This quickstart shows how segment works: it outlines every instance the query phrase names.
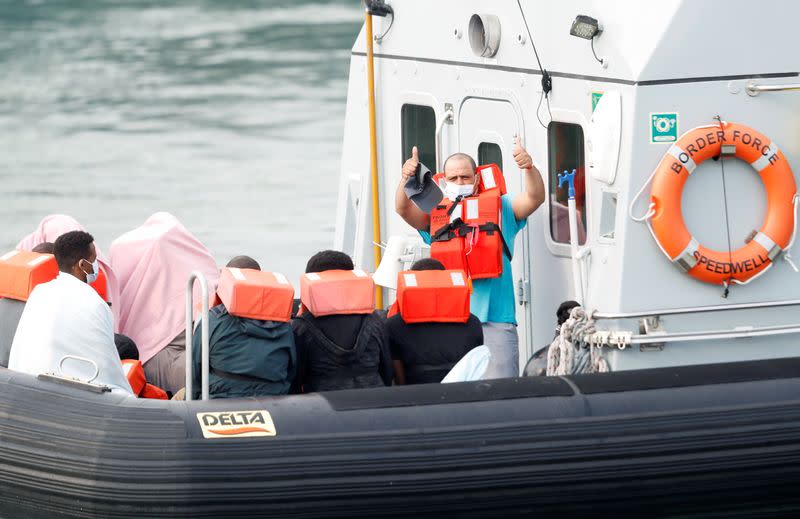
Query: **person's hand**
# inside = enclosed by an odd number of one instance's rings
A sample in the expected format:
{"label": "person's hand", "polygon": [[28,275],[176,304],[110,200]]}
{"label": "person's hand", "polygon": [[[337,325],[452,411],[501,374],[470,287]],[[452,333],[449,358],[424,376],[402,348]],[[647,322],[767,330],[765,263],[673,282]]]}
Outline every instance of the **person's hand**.
{"label": "person's hand", "polygon": [[402,168],[402,183],[404,184],[410,177],[414,175],[419,164],[418,150],[415,145],[412,149],[412,156],[404,164]]}
{"label": "person's hand", "polygon": [[517,164],[520,169],[525,170],[532,169],[533,165],[532,159],[528,152],[522,147],[521,140],[519,136],[515,136],[515,144],[513,152],[513,157]]}

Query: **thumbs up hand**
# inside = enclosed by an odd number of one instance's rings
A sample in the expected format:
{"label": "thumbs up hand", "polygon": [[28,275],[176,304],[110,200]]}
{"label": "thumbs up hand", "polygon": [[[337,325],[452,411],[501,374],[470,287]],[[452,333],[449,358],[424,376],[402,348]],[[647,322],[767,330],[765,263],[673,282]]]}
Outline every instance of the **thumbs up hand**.
{"label": "thumbs up hand", "polygon": [[412,149],[412,156],[404,164],[402,170],[402,182],[405,183],[410,177],[414,175],[419,164],[419,159],[418,150],[415,145]]}
{"label": "thumbs up hand", "polygon": [[516,135],[515,140],[515,145],[513,151],[513,155],[516,162],[519,168],[523,170],[527,170],[532,169],[533,165],[532,159],[528,152],[523,148],[520,137]]}

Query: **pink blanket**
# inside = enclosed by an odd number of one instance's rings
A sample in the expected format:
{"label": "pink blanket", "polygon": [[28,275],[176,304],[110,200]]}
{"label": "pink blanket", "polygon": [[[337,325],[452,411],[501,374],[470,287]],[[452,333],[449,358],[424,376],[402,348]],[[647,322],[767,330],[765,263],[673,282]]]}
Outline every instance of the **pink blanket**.
{"label": "pink blanket", "polygon": [[[53,214],[43,218],[36,229],[30,234],[23,238],[16,246],[17,250],[31,251],[35,246],[45,242],[55,242],[58,237],[65,233],[77,230],[87,231],[80,223],[71,216],[59,214]],[[108,284],[108,294],[112,307],[112,311],[114,318],[114,330],[118,332],[120,290],[118,281],[113,270],[103,254],[99,246],[95,243],[99,263],[106,273]]]}
{"label": "pink blanket", "polygon": [[[185,288],[190,272],[199,270],[207,279],[210,295],[216,290],[219,274],[215,260],[206,247],[201,243],[171,214],[160,212],[149,217],[142,226],[122,235],[111,244],[110,260],[120,285],[121,301],[119,324],[120,333],[130,336],[138,346],[141,362],[146,362],[160,351],[185,329]],[[199,284],[195,283],[194,298],[195,303],[200,301]]]}

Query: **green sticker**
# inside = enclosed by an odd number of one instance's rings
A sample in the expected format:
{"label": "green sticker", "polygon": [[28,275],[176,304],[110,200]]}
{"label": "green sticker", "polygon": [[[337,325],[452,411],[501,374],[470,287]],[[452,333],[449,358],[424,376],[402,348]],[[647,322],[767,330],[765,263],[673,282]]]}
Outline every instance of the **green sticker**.
{"label": "green sticker", "polygon": [[592,113],[595,111],[596,107],[603,95],[603,92],[591,92],[591,105]]}
{"label": "green sticker", "polygon": [[667,143],[677,141],[678,131],[678,113],[650,113],[651,131],[651,143]]}

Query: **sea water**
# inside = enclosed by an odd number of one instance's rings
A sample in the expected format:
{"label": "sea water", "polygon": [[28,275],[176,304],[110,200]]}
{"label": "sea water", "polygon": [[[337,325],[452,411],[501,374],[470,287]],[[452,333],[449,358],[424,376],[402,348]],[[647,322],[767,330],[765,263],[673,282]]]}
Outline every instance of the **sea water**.
{"label": "sea water", "polygon": [[264,269],[280,271],[296,281],[311,253],[332,246],[350,50],[364,17],[358,1],[219,0],[167,1],[127,0],[0,0],[0,239],[0,252],[9,250],[48,213],[68,213],[83,224],[105,252],[115,237],[142,224],[155,211],[170,211],[211,250],[220,265],[238,253],[254,256]]}

